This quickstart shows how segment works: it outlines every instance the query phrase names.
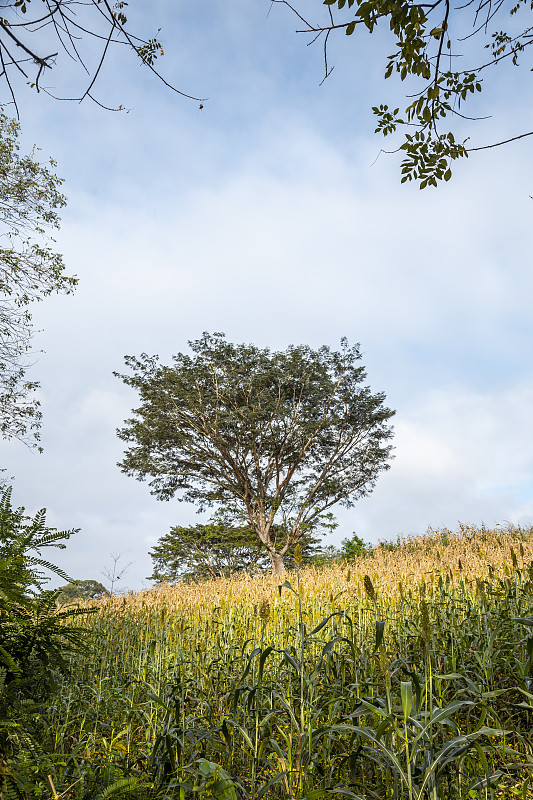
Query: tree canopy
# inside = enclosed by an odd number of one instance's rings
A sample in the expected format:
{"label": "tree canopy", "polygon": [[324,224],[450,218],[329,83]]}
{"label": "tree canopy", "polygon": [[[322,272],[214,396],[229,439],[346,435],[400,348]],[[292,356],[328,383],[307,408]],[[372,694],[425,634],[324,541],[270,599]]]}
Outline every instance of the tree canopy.
{"label": "tree canopy", "polygon": [[465,104],[482,90],[496,68],[507,64],[517,67],[524,61],[524,54],[533,42],[533,27],[530,16],[533,6],[525,0],[489,2],[485,0],[452,5],[451,0],[420,2],[413,0],[322,0],[323,13],[321,22],[310,21],[321,4],[303,8],[286,0],[271,0],[290,8],[299,20],[298,32],[309,33],[312,42],[321,41],[323,48],[326,78],[333,70],[328,55],[333,36],[338,33],[354,36],[365,31],[375,35],[384,28],[391,32],[394,44],[384,62],[384,78],[398,76],[406,85],[407,104],[403,109],[397,101],[392,105],[381,103],[372,107],[377,123],[376,132],[388,136],[402,129],[405,137],[398,148],[405,155],[401,166],[402,182],[416,180],[421,188],[451,179],[452,162],[473,152],[532,135],[533,131],[519,131],[509,139],[472,146],[468,137],[457,132],[458,123],[464,128],[464,120],[476,120],[465,111]]}
{"label": "tree canopy", "polygon": [[343,338],[339,352],[324,346],[315,351],[306,345],[290,346],[285,352],[274,352],[248,344],[235,345],[227,342],[224,335],[204,333],[201,339],[188,343],[193,355],[177,353],[171,366],[161,366],[157,356],[124,357],[131,374],[115,374],[139,393],[141,404],[117,435],[130,445],[119,465],[124,472],[142,481],[149,476],[152,494],[166,501],[177,494],[178,499],[198,504],[200,509],[213,505],[223,509],[253,529],[267,551],[275,572],[283,571],[283,558],[325,512],[338,503],[347,507],[372,491],[379,473],[389,467],[392,430],[388,422],[394,413],[384,405],[384,393],[372,394],[369,387],[361,385],[366,377],[358,344],[352,347]]}
{"label": "tree canopy", "polygon": [[93,579],[76,580],[64,585],[59,588],[58,601],[63,604],[66,604],[78,600],[99,599],[107,593],[105,586],[99,582]]}
{"label": "tree canopy", "polygon": [[[265,570],[270,563],[267,551],[251,526],[235,526],[222,515],[216,515],[209,523],[192,526],[173,526],[167,534],[161,537],[150,553],[153,563],[153,574],[147,579],[159,582],[177,582],[183,580],[199,581],[221,577],[229,577],[239,572],[251,575]],[[316,536],[314,531],[307,531],[299,542],[302,554],[302,564],[309,564],[325,556],[320,544],[320,536]],[[318,523],[322,532],[336,527],[336,523],[329,519]],[[293,566],[294,554],[293,548],[285,554],[285,566]],[[272,531],[273,538],[282,540],[284,532],[274,525]]]}
{"label": "tree canopy", "polygon": [[182,526],[174,526],[158,542],[150,552],[153,563],[153,573],[148,580],[174,582],[185,579],[202,580],[210,578],[227,577],[239,571],[251,573],[263,567],[266,554],[254,531],[248,526],[231,526],[219,521],[214,521],[209,523],[186,527]]}
{"label": "tree canopy", "polygon": [[3,245],[0,249],[0,434],[4,439],[17,438],[34,444],[38,441],[41,415],[35,393],[38,384],[26,377],[33,332],[30,305],[53,293],[71,293],[77,284],[77,279],[66,275],[62,256],[53,251],[53,240],[49,232],[60,225],[58,210],[65,205],[66,199],[60,191],[61,181],[51,170],[56,166],[54,161],[42,165],[36,158],[35,151],[23,157],[19,153],[19,124],[0,112],[0,228],[3,238]]}

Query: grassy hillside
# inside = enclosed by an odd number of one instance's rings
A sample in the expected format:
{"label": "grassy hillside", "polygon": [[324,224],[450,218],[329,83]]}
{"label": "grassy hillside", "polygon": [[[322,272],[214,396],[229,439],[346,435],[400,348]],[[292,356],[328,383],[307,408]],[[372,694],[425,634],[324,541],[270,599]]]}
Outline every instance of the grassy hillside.
{"label": "grassy hillside", "polygon": [[43,716],[48,746],[56,755],[47,762],[30,759],[18,777],[20,796],[52,798],[52,784],[58,796],[83,799],[115,796],[197,798],[305,798],[334,797],[420,800],[424,798],[533,797],[530,778],[533,761],[533,530],[491,530],[463,527],[457,532],[431,531],[425,536],[375,548],[373,555],[350,564],[290,572],[283,587],[271,576],[163,587],[101,602],[96,613],[79,621],[92,631],[93,651],[73,663],[71,675]]}

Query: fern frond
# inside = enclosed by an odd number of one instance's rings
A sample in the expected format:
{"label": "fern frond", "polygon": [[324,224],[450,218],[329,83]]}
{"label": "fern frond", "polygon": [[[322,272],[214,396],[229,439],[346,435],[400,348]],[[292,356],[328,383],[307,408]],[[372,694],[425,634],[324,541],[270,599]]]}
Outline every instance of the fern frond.
{"label": "fern frond", "polygon": [[104,790],[104,792],[99,796],[98,800],[108,800],[115,797],[124,796],[136,789],[143,788],[149,788],[150,785],[138,778],[123,778],[116,781]]}

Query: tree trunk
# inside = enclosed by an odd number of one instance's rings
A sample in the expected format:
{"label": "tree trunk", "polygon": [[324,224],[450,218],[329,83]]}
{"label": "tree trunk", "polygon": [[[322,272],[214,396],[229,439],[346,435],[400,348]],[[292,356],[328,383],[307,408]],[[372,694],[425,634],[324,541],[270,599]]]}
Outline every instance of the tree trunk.
{"label": "tree trunk", "polygon": [[275,552],[270,552],[269,555],[271,559],[272,565],[272,574],[277,575],[283,576],[285,572],[283,555]]}
{"label": "tree trunk", "polygon": [[265,547],[271,560],[272,568],[272,574],[280,576],[283,576],[285,572],[284,561],[284,555],[287,549],[285,546],[283,554],[275,551],[275,536],[273,539],[271,533],[271,521],[266,519],[265,515],[261,514],[257,519],[254,514],[249,512],[249,520],[257,535],[260,541]]}

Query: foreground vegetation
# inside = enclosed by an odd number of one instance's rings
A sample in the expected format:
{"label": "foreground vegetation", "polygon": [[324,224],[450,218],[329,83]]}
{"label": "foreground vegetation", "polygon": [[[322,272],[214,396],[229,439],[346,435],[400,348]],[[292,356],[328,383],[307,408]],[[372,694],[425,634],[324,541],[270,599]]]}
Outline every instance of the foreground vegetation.
{"label": "foreground vegetation", "polygon": [[533,761],[533,530],[488,530],[462,527],[457,533],[430,530],[425,537],[377,547],[370,556],[327,568],[294,570],[283,584],[271,575],[175,586],[102,600],[95,613],[74,619],[91,632],[92,652],[74,657],[53,698],[40,712],[41,745],[3,763],[2,797],[131,798],[305,798],[334,797],[420,800],[424,798],[533,797],[530,778]]}

